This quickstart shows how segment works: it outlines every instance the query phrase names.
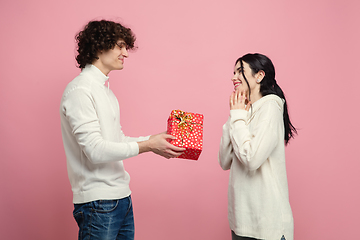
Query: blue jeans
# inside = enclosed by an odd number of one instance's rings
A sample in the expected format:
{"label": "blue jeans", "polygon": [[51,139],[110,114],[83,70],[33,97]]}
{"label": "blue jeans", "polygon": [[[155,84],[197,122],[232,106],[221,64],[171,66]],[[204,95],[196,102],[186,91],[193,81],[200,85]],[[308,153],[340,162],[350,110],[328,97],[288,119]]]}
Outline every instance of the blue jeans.
{"label": "blue jeans", "polygon": [[134,240],[134,222],[131,196],[125,198],[116,200],[99,200],[82,204],[74,204],[74,208],[73,215],[79,227],[79,231],[78,240]]}
{"label": "blue jeans", "polygon": [[232,240],[257,240],[259,239],[248,237],[244,237],[236,235],[234,231],[231,231],[232,235]]}
{"label": "blue jeans", "polygon": [[[236,235],[234,231],[231,231],[232,235],[232,240],[256,240],[258,239],[248,237],[244,237]],[[284,234],[281,239],[282,240],[286,240],[284,236]]]}

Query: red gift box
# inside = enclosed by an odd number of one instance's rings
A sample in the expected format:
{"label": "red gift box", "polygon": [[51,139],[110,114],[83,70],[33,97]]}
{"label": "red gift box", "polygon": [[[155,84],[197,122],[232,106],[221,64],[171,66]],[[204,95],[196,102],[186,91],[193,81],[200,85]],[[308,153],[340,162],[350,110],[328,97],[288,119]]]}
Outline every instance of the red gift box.
{"label": "red gift box", "polygon": [[202,152],[203,140],[203,115],[201,114],[186,112],[179,110],[173,110],[168,118],[168,122],[167,133],[172,135],[177,138],[174,140],[170,140],[170,143],[176,146],[186,148],[185,152],[177,158],[197,160]]}

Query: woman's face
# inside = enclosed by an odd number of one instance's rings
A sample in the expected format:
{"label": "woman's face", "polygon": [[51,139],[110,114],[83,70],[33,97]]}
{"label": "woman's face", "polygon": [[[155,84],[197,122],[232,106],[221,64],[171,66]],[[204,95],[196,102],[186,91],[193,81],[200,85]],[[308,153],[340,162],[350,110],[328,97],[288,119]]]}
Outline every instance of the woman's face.
{"label": "woman's face", "polygon": [[[249,89],[247,84],[241,72],[241,67],[240,62],[237,62],[237,63],[234,68],[234,75],[232,79],[234,85],[234,89],[235,91],[239,90],[240,91],[245,91],[247,94],[249,91]],[[256,86],[258,85],[257,80],[255,76],[253,76],[252,71],[248,63],[247,63],[243,61],[243,68],[244,74],[250,86],[251,91],[255,90]]]}

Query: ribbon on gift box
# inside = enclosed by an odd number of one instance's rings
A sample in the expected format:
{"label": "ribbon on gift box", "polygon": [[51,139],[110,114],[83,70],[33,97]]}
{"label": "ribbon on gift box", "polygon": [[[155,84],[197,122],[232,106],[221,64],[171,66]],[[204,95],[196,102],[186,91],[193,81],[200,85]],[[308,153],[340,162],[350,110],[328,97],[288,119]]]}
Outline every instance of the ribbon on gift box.
{"label": "ribbon on gift box", "polygon": [[[170,114],[174,116],[175,120],[171,122],[175,122],[178,123],[178,128],[180,129],[181,133],[181,142],[183,146],[184,138],[184,131],[186,132],[186,136],[189,137],[191,131],[193,131],[193,126],[191,125],[203,125],[199,123],[190,122],[193,118],[194,117],[190,114],[186,114],[186,112],[179,110],[175,110]],[[188,128],[187,127],[190,129],[190,132],[185,130]]]}

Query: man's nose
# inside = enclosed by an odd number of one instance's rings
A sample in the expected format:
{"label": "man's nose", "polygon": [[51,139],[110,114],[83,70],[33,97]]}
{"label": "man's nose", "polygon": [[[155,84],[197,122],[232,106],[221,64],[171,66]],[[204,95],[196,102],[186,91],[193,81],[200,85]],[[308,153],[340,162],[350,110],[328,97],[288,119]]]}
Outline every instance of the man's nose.
{"label": "man's nose", "polygon": [[122,51],[122,55],[125,57],[128,57],[128,52],[126,48],[125,47]]}

